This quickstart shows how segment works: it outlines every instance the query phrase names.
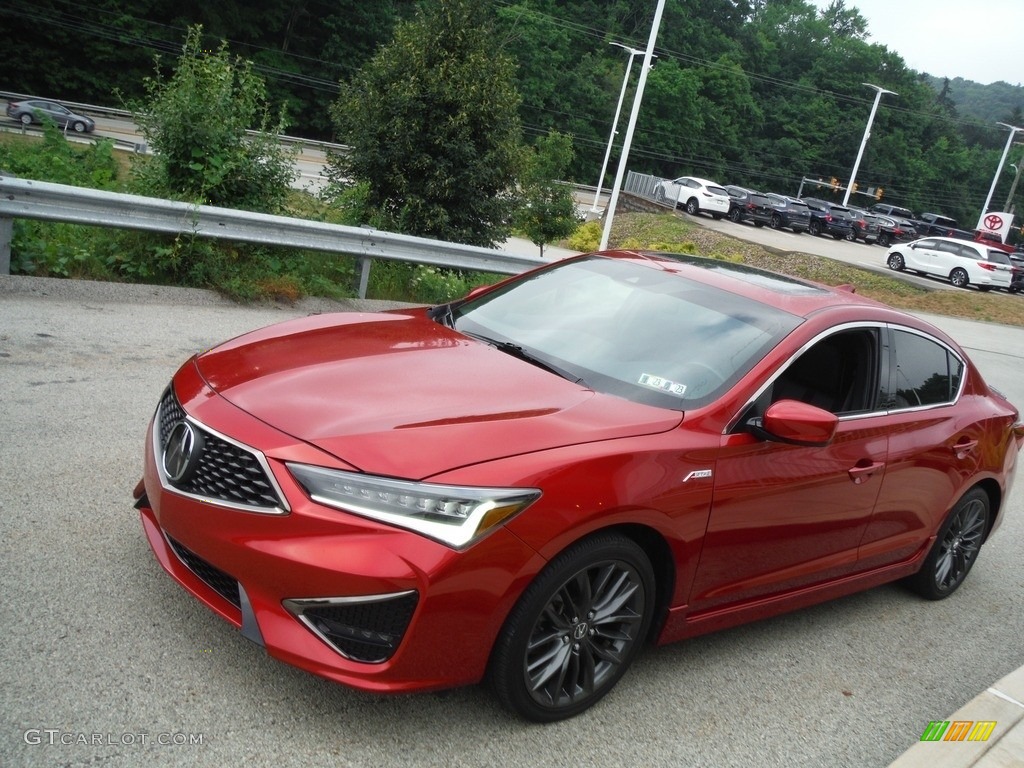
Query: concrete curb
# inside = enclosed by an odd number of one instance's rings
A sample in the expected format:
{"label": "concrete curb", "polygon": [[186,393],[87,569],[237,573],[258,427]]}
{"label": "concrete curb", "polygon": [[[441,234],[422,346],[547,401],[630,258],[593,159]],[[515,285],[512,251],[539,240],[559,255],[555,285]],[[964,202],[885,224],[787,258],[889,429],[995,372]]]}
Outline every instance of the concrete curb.
{"label": "concrete curb", "polygon": [[[991,736],[986,741],[919,741],[891,764],[889,768],[965,768],[970,765],[985,768],[1021,768],[1024,764],[1024,666],[1000,680],[948,717],[950,723],[996,722]],[[946,732],[947,736],[951,733],[952,725]]]}

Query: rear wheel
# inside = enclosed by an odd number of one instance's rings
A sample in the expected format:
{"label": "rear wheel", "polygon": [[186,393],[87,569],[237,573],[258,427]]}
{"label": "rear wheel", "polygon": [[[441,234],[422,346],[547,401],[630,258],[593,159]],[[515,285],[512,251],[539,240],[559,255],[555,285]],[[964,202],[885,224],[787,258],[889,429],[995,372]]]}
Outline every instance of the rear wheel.
{"label": "rear wheel", "polygon": [[955,286],[961,288],[966,288],[969,283],[969,277],[966,271],[961,268],[956,268],[951,273],[949,277],[951,283]]}
{"label": "rear wheel", "polygon": [[943,599],[951,594],[963,583],[978,557],[987,529],[989,517],[989,499],[987,494],[979,488],[973,488],[957,503],[943,527],[919,572],[908,580],[908,584],[925,598],[933,600]]}
{"label": "rear wheel", "polygon": [[821,224],[816,221],[811,221],[809,225],[809,230],[812,235],[820,235],[822,230],[821,229]]}
{"label": "rear wheel", "polygon": [[735,223],[739,223],[742,219],[742,215],[738,207],[735,207],[729,210],[728,216],[729,220]]}
{"label": "rear wheel", "polygon": [[878,244],[884,247],[889,247],[891,244],[891,239],[889,234],[884,232],[879,235],[878,240],[877,239]]}
{"label": "rear wheel", "polygon": [[549,722],[571,717],[590,707],[608,693],[626,671],[645,639],[654,610],[655,584],[652,566],[644,551],[632,540],[609,532],[580,541],[553,560],[523,593],[507,620],[496,643],[489,671],[490,681],[501,704],[526,718],[538,722]]}

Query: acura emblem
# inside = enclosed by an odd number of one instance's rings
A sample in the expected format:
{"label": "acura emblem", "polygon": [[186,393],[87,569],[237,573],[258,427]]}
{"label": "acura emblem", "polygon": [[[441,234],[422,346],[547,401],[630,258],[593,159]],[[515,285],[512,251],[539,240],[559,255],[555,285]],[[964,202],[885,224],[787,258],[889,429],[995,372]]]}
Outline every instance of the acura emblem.
{"label": "acura emblem", "polygon": [[163,457],[163,467],[169,481],[176,485],[185,482],[192,474],[202,451],[203,443],[201,434],[195,430],[189,422],[183,420],[178,422],[173,428],[165,443]]}

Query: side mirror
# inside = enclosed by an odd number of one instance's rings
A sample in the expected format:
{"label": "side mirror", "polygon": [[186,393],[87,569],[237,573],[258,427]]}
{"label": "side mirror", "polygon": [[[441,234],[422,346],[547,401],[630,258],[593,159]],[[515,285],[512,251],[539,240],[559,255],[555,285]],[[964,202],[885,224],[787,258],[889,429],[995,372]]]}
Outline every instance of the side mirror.
{"label": "side mirror", "polygon": [[828,445],[833,440],[838,424],[838,418],[835,414],[799,401],[783,399],[776,402],[767,408],[763,417],[752,419],[747,425],[749,430],[759,438],[771,441],[810,447],[820,447]]}

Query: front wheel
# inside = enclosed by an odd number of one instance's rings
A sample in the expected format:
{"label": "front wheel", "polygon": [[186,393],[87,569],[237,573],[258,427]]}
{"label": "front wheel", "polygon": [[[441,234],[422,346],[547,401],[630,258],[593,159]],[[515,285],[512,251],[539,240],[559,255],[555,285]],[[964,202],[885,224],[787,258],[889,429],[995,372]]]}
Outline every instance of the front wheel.
{"label": "front wheel", "polygon": [[952,271],[949,278],[953,286],[960,288],[966,288],[969,283],[969,277],[966,271],[960,267]]}
{"label": "front wheel", "polygon": [[878,244],[884,247],[889,247],[891,244],[891,240],[890,236],[886,233],[882,233],[877,240]]}
{"label": "front wheel", "polygon": [[31,115],[27,113],[23,113],[20,117],[20,121],[23,126],[28,126],[32,124],[33,120]]}
{"label": "front wheel", "polygon": [[527,588],[508,617],[496,643],[489,670],[490,683],[502,704],[525,718],[539,722],[552,722],[577,715],[599,701],[620,679],[639,650],[649,628],[654,609],[655,583],[652,566],[645,552],[634,541],[610,532],[579,541],[552,561]]}
{"label": "front wheel", "polygon": [[698,201],[694,198],[692,198],[687,201],[685,208],[686,212],[691,215],[697,215],[700,211]]}
{"label": "front wheel", "polygon": [[821,234],[822,229],[820,223],[816,221],[812,221],[809,226],[809,231],[811,234],[816,236]]}
{"label": "front wheel", "polygon": [[989,497],[983,490],[974,487],[957,503],[939,534],[920,571],[908,580],[908,584],[923,597],[932,600],[938,600],[949,596],[963,583],[977,558],[987,531],[989,516]]}
{"label": "front wheel", "polygon": [[80,121],[73,122],[73,130],[77,133],[81,133],[85,132],[86,128],[86,124]]}
{"label": "front wheel", "polygon": [[901,271],[904,269],[905,265],[903,257],[898,253],[893,253],[888,256],[887,263],[888,267],[896,271]]}
{"label": "front wheel", "polygon": [[729,220],[735,223],[739,223],[742,219],[742,215],[739,208],[733,208],[729,211],[728,216]]}
{"label": "front wheel", "polygon": [[769,224],[770,228],[777,230],[781,228],[782,224],[781,216],[773,215],[770,220]]}

